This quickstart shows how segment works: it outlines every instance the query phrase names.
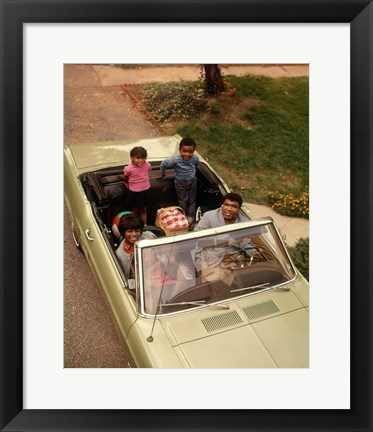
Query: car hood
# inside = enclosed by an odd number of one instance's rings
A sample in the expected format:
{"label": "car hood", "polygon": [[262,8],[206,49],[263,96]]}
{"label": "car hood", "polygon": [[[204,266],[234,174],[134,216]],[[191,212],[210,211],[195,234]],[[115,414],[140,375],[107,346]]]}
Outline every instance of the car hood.
{"label": "car hood", "polygon": [[248,299],[230,304],[229,310],[210,308],[199,314],[198,319],[193,312],[181,320],[176,318],[170,319],[163,323],[164,329],[176,353],[184,367],[201,368],[299,368],[309,367],[308,351],[308,310],[298,297],[290,291],[282,292],[278,289],[265,299]]}
{"label": "car hood", "polygon": [[88,171],[91,169],[97,169],[130,163],[130,150],[136,146],[142,146],[148,151],[148,160],[162,160],[172,156],[178,154],[178,143],[182,137],[175,135],[170,137],[160,137],[149,139],[132,140],[89,143],[81,143],[68,145],[75,161],[76,168],[80,171]]}

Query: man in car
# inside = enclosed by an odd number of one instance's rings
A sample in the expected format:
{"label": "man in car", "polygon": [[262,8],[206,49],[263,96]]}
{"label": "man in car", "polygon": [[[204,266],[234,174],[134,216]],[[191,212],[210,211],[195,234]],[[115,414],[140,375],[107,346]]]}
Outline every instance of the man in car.
{"label": "man in car", "polygon": [[[202,277],[202,281],[224,280],[227,285],[231,285],[234,278],[234,274],[226,268],[222,268],[222,263],[226,256],[231,254],[231,247],[234,242],[229,236],[221,236],[226,240],[220,245],[215,245],[212,247],[205,247],[197,248],[195,255],[195,264]],[[223,201],[221,208],[209,211],[204,214],[194,229],[196,231],[209,228],[213,228],[221,226],[250,220],[240,211],[243,201],[242,197],[238,194],[233,192],[225,195]],[[252,248],[252,246],[249,241],[249,247]]]}
{"label": "man in car", "polygon": [[223,199],[223,202],[221,208],[209,211],[204,214],[195,227],[193,231],[198,231],[203,229],[212,228],[234,223],[247,221],[249,219],[244,215],[240,211],[243,201],[242,197],[239,194],[231,192],[226,194]]}

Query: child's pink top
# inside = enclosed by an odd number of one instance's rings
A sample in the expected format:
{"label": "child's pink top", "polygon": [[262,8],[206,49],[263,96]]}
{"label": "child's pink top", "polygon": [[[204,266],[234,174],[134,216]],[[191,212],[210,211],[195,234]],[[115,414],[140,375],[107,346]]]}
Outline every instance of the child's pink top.
{"label": "child's pink top", "polygon": [[128,165],[124,168],[124,175],[128,177],[129,189],[134,192],[138,192],[146,190],[150,188],[150,183],[148,173],[152,168],[151,164],[149,162],[145,162],[145,164],[141,167],[136,166],[132,163]]}

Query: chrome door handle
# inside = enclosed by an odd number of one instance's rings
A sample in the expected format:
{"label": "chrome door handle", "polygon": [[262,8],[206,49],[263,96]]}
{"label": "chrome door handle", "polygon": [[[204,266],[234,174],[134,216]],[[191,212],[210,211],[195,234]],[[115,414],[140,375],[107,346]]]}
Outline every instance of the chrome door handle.
{"label": "chrome door handle", "polygon": [[85,234],[88,240],[90,241],[94,241],[94,237],[93,239],[90,235],[90,229],[86,229],[85,232]]}

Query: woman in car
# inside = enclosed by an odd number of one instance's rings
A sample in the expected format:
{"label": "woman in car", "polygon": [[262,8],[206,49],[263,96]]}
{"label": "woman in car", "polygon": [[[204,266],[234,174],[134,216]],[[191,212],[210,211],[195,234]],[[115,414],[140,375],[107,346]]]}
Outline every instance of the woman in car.
{"label": "woman in car", "polygon": [[144,223],[142,219],[132,214],[128,214],[121,217],[118,227],[118,229],[123,238],[123,239],[116,251],[116,254],[127,279],[134,279],[133,255],[134,253],[134,244],[141,239],[156,238],[155,234],[149,231],[143,232]]}
{"label": "woman in car", "polygon": [[[144,224],[143,220],[137,216],[131,214],[122,216],[118,225],[119,232],[124,238],[115,252],[129,284],[130,289],[135,289],[134,281],[135,277],[134,260],[134,247],[136,242],[143,239],[152,239],[157,238],[155,234],[149,231],[143,232]],[[145,296],[148,304],[156,302],[158,300],[160,292],[166,287],[170,286],[176,288],[177,282],[178,281],[171,279],[166,270],[175,268],[169,262],[170,258],[160,254],[154,254],[154,248],[150,248],[144,255],[144,259],[146,263],[145,267],[144,276],[146,281],[150,282],[152,289],[147,291]],[[164,293],[165,297],[170,295],[170,287]]]}

